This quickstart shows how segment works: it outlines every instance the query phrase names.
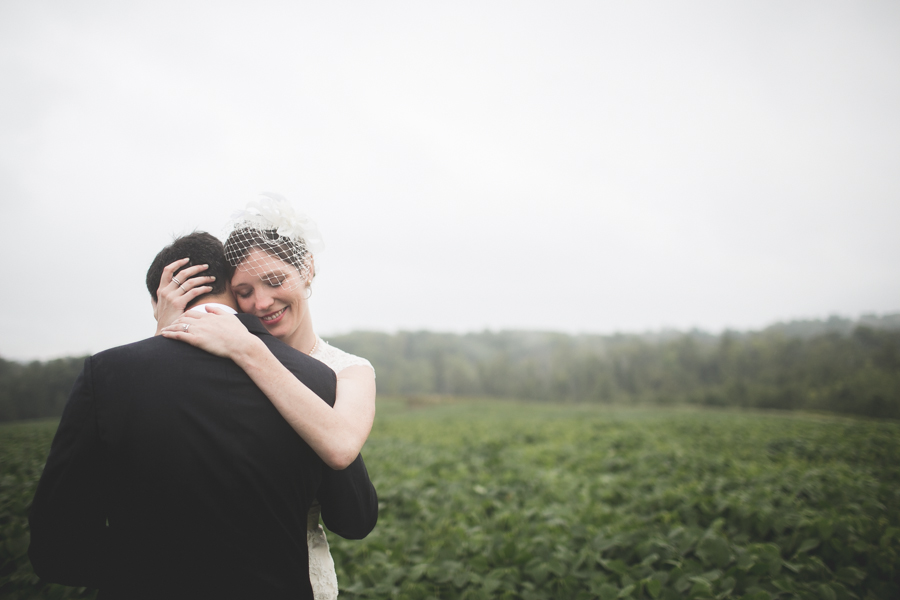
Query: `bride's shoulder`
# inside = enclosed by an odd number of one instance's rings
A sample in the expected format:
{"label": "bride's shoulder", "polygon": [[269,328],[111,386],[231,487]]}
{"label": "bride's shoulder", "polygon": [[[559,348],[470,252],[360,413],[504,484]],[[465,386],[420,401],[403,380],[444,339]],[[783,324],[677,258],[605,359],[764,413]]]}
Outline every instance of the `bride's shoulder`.
{"label": "bride's shoulder", "polygon": [[346,368],[353,366],[366,366],[370,368],[374,371],[373,367],[367,359],[351,354],[333,346],[321,338],[318,338],[318,343],[311,356],[324,363],[331,368],[335,373],[339,373]]}

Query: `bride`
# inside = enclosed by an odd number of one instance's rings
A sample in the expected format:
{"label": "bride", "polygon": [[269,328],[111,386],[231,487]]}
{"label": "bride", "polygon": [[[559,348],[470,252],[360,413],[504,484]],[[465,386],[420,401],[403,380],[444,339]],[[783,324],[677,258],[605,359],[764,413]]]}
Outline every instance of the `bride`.
{"label": "bride", "polygon": [[[192,299],[210,290],[202,284],[211,280],[199,274],[206,268],[202,265],[187,267],[188,258],[170,264],[163,271],[154,312],[157,317],[159,334],[186,342],[217,355],[230,358],[244,370],[291,426],[329,467],[342,470],[356,459],[371,430],[375,412],[375,373],[369,361],[342,351],[328,344],[314,332],[308,302],[315,273],[314,255],[322,246],[316,225],[311,219],[294,210],[284,198],[273,194],[265,194],[235,215],[232,230],[225,243],[226,258],[235,269],[230,282],[226,282],[242,312],[257,316],[271,334],[294,348],[323,362],[335,371],[337,380],[336,400],[333,407],[324,402],[287,370],[260,340],[224,311],[212,307],[202,310],[184,310]],[[319,518],[319,507],[316,503],[310,511],[308,519],[309,571],[315,600],[329,600],[337,597],[337,583],[334,565]]]}

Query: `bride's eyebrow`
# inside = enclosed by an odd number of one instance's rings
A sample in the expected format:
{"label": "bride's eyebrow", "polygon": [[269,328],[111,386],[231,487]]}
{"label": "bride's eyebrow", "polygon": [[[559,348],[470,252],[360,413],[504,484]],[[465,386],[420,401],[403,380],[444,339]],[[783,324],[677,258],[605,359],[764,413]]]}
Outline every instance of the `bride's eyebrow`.
{"label": "bride's eyebrow", "polygon": [[263,273],[258,276],[262,279],[267,279],[281,277],[286,277],[289,275],[285,271],[281,270],[275,270]]}

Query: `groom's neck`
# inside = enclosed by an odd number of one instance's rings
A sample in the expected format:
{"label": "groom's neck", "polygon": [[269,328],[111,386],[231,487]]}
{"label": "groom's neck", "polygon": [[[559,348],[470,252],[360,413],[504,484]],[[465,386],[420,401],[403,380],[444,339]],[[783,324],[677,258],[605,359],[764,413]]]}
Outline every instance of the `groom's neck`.
{"label": "groom's neck", "polygon": [[200,297],[194,303],[187,307],[188,309],[199,305],[211,303],[216,303],[228,306],[237,311],[239,310],[233,295],[229,292],[221,294],[215,295],[211,294],[207,294]]}

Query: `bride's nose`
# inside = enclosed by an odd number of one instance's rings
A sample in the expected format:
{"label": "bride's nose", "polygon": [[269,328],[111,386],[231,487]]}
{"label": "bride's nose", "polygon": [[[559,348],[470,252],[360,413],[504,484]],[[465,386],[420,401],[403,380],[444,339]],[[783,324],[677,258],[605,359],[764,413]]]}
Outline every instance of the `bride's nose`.
{"label": "bride's nose", "polygon": [[274,301],[271,295],[265,291],[260,292],[262,293],[257,293],[255,299],[255,308],[259,311],[266,311],[273,305]]}

